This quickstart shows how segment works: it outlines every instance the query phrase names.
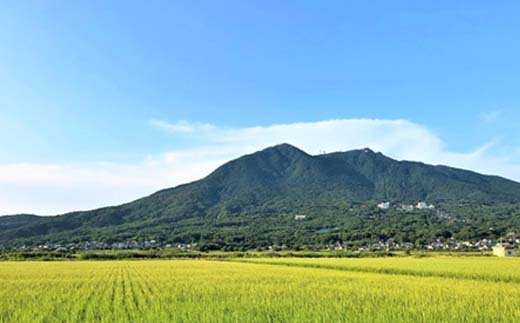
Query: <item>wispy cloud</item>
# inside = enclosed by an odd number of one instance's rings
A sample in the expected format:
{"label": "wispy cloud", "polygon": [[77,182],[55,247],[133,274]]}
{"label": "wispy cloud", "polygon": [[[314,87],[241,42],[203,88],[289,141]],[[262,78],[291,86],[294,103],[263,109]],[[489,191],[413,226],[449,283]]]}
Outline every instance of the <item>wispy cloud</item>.
{"label": "wispy cloud", "polygon": [[481,122],[486,123],[492,123],[498,120],[502,117],[503,113],[503,110],[491,110],[493,111],[488,111],[479,113],[478,117]]}
{"label": "wispy cloud", "polygon": [[[223,148],[234,151],[247,152],[283,142],[287,142],[297,146],[311,153],[317,153],[321,151],[328,151],[347,150],[362,147],[369,147],[389,153],[393,152],[400,155],[410,152],[424,151],[424,147],[429,147],[438,150],[442,149],[443,142],[428,129],[420,125],[404,120],[362,119],[339,119],[314,122],[283,124],[278,124],[261,127],[225,128],[209,125],[203,127],[204,131],[194,131],[191,137],[208,146]],[[174,135],[178,134],[177,128],[178,122],[173,123],[161,122],[161,129]],[[199,123],[182,122],[186,127],[195,129],[199,128]]]}
{"label": "wispy cloud", "polygon": [[213,125],[205,123],[191,123],[187,121],[182,120],[172,123],[167,122],[160,120],[155,119],[151,119],[149,122],[150,125],[156,128],[167,131],[171,133],[185,133],[206,132],[214,130],[216,129]]}
{"label": "wispy cloud", "polygon": [[150,121],[151,126],[183,140],[197,142],[190,148],[151,155],[136,163],[86,163],[61,165],[22,164],[0,165],[0,214],[27,212],[43,214],[55,214],[80,209],[87,209],[126,202],[163,188],[174,186],[201,178],[226,161],[269,146],[285,142],[293,144],[312,154],[368,147],[397,159],[416,160],[436,164],[443,164],[477,171],[488,174],[495,174],[520,180],[520,161],[515,159],[518,155],[497,155],[491,152],[497,143],[492,141],[467,152],[457,152],[449,151],[440,137],[425,126],[405,120],[363,119],[340,119],[314,122],[279,124],[258,127],[228,128],[202,123],[184,121],[172,122],[157,120]]}

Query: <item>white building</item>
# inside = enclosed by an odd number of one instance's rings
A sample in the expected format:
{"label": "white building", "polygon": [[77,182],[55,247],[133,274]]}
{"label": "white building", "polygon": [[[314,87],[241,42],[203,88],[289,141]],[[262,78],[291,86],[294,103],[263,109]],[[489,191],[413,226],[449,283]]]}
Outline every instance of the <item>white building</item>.
{"label": "white building", "polygon": [[304,220],[306,217],[306,215],[295,215],[294,218],[294,220]]}
{"label": "white building", "polygon": [[416,206],[417,209],[427,209],[428,207],[428,205],[424,202],[418,202]]}
{"label": "white building", "polygon": [[500,243],[493,247],[493,255],[500,257],[509,257],[514,256],[514,251],[511,247]]}
{"label": "white building", "polygon": [[377,205],[377,207],[381,209],[385,210],[390,208],[390,202],[384,202]]}

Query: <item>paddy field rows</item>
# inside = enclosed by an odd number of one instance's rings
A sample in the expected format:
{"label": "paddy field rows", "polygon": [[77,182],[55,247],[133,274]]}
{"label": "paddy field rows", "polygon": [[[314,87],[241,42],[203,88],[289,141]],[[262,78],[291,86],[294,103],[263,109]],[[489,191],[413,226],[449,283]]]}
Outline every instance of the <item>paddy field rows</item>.
{"label": "paddy field rows", "polygon": [[236,261],[184,260],[31,262],[0,262],[0,322],[327,322],[520,322],[520,259],[474,258],[438,258],[290,259],[249,259]]}

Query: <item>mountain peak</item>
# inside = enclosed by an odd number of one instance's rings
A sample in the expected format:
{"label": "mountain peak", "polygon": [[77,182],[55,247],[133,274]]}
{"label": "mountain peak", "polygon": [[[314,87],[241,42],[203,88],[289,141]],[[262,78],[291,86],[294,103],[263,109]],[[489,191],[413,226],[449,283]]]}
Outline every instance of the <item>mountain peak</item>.
{"label": "mountain peak", "polygon": [[373,158],[390,160],[391,158],[387,156],[380,152],[375,151],[370,148],[366,147],[366,148],[348,151],[344,152],[345,154],[349,154],[354,155],[360,157],[370,157],[371,160]]}
{"label": "mountain peak", "polygon": [[[42,218],[27,216],[0,218],[0,244],[19,242],[57,241],[66,242],[79,239],[86,241],[94,237],[103,236],[115,241],[141,236],[149,236],[150,232],[174,241],[198,241],[207,237],[227,237],[234,231],[238,241],[247,241],[243,234],[253,228],[263,227],[262,232],[282,232],[278,229],[291,227],[289,214],[312,211],[318,224],[322,216],[321,228],[337,221],[348,221],[351,216],[348,205],[363,204],[385,201],[408,204],[423,201],[436,204],[455,205],[462,203],[476,205],[520,202],[520,184],[504,179],[447,167],[438,167],[420,163],[396,161],[368,148],[312,156],[289,144],[283,143],[239,158],[224,164],[204,179],[162,191],[141,199],[121,206],[68,214],[55,218]],[[271,243],[273,236],[267,234],[259,238]],[[176,230],[171,230],[170,224],[175,226]]]}
{"label": "mountain peak", "polygon": [[287,143],[284,143],[266,148],[260,151],[260,153],[265,152],[270,152],[275,151],[284,155],[291,155],[296,154],[300,155],[301,154],[308,155],[307,153],[297,147]]}
{"label": "mountain peak", "polygon": [[271,148],[275,149],[292,150],[296,150],[300,151],[302,150],[297,147],[288,143],[282,143],[271,147],[265,148],[267,149]]}

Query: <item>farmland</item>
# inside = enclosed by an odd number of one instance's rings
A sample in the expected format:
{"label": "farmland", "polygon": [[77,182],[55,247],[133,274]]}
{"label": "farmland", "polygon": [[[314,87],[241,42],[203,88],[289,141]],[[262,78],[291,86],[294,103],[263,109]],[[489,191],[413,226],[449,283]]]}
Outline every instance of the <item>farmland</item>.
{"label": "farmland", "polygon": [[437,257],[420,259],[411,258],[317,259],[243,259],[237,261],[185,260],[94,261],[37,262],[0,262],[0,322],[129,322],[383,322],[520,322],[520,259],[502,259],[483,257],[467,257],[461,258]]}

